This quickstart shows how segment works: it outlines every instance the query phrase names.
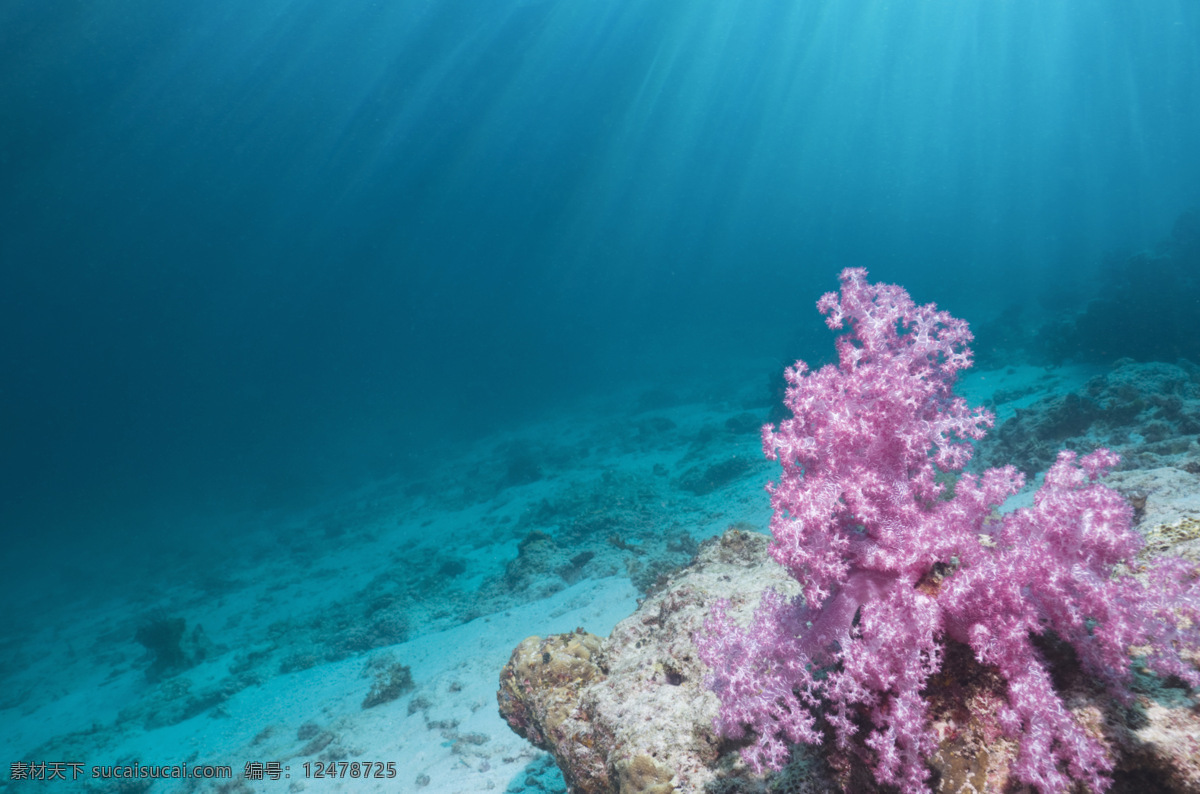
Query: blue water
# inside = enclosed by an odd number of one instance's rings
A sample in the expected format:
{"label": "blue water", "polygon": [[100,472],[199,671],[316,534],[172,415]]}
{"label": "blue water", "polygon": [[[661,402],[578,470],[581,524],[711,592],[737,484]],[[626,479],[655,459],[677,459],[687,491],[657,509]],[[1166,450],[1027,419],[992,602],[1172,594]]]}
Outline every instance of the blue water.
{"label": "blue water", "polygon": [[[1182,317],[1198,305],[1186,211],[1200,207],[1200,5],[1186,0],[875,2],[856,1],[534,0],[287,1],[11,0],[0,7],[0,524],[8,585],[21,588],[114,587],[120,576],[95,574],[94,559],[153,565],[154,556],[204,541],[207,522],[237,512],[302,508],[376,478],[421,471],[427,460],[576,398],[636,380],[715,376],[740,360],[829,355],[829,337],[812,305],[844,266],[862,266],[982,328],[1068,320],[1128,276],[1128,256],[1167,245],[1165,272]],[[1144,333],[1189,339],[1187,320]],[[1040,352],[1061,362],[1084,353],[1071,348]]]}

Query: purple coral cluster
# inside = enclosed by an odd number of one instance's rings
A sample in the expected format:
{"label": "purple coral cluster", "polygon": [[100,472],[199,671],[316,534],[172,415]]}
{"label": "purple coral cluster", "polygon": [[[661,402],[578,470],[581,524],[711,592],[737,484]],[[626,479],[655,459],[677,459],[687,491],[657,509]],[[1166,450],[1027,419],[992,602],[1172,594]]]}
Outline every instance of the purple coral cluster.
{"label": "purple coral cluster", "polygon": [[968,325],[931,305],[917,306],[899,286],[868,283],[863,268],[841,273],[841,294],[827,293],[817,304],[831,330],[850,329],[837,339],[839,362],[811,373],[802,361],[787,370],[787,404],[794,417],[763,429],[764,452],[783,466],[780,480],[769,487],[773,507],[771,555],[801,584],[802,598],[766,594],[750,626],[738,627],[719,603],[696,641],[720,705],[716,729],[725,736],[748,740],[742,756],[758,772],[786,764],[790,743],[821,743],[827,728],[840,750],[865,753],[877,780],[907,793],[927,791],[926,760],[936,748],[922,691],[940,666],[947,641],[969,645],[977,661],[999,673],[1008,691],[993,721],[1021,746],[1011,773],[1044,792],[1065,791],[1077,780],[1103,791],[1113,764],[1101,744],[1076,721],[1053,687],[1048,665],[1032,638],[1051,631],[1073,647],[1084,669],[1109,685],[1117,697],[1130,698],[1130,649],[1136,647],[1150,669],[1200,687],[1200,673],[1184,657],[1200,648],[1200,585],[1195,567],[1178,559],[1162,559],[1139,579],[1129,574],[1141,542],[1126,501],[1098,481],[1118,460],[1104,448],[1080,458],[1062,451],[1035,497],[1034,505],[999,516],[994,509],[1023,487],[1023,476],[1011,465],[975,475],[960,473],[994,417],[952,393],[958,371],[971,365]]}

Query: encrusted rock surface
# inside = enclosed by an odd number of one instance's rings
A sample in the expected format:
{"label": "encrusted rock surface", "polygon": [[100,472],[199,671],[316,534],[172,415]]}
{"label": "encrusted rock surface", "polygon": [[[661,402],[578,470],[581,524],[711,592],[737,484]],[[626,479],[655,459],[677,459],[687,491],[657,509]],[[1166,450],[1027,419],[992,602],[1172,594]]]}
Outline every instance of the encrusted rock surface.
{"label": "encrusted rock surface", "polygon": [[603,668],[599,665],[601,638],[578,629],[574,633],[554,635],[547,638],[529,637],[514,650],[509,662],[502,670],[498,698],[501,712],[513,730],[540,748],[553,752],[572,791],[588,794],[616,791],[611,783],[606,756],[612,743],[608,736],[598,736],[599,725],[593,715],[580,710],[581,696],[588,686],[605,678]]}
{"label": "encrusted rock surface", "polygon": [[1200,562],[1200,474],[1174,467],[1164,467],[1146,470],[1118,471],[1106,478],[1105,483],[1122,493],[1133,505],[1140,520],[1137,526],[1147,543],[1143,556],[1171,553]]}
{"label": "encrusted rock surface", "polygon": [[[713,601],[729,597],[734,603],[733,613],[749,618],[764,589],[770,586],[792,594],[799,588],[766,554],[766,536],[736,529],[704,545],[695,564],[645,599],[633,615],[619,623],[606,641],[596,643],[585,668],[568,674],[569,663],[560,657],[571,643],[591,643],[599,638],[589,634],[560,635],[543,640],[534,636],[520,644],[501,674],[500,710],[513,729],[555,756],[573,792],[645,792],[649,794],[690,791],[701,792],[718,778],[716,767],[726,749],[712,729],[718,701],[703,685],[704,670],[692,642],[692,635],[701,628]],[[756,787],[740,789],[766,791],[761,785],[745,781]]]}
{"label": "encrusted rock surface", "polygon": [[[734,528],[704,544],[694,564],[673,577],[603,640],[580,629],[571,634],[525,639],[501,674],[500,711],[515,731],[554,755],[572,792],[584,794],[771,794],[877,790],[863,763],[824,749],[797,747],[786,769],[765,778],[753,776],[737,756],[738,744],[719,738],[711,727],[718,708],[716,697],[703,686],[704,671],[692,642],[717,598],[731,599],[730,615],[747,622],[766,588],[794,595],[799,587],[766,553],[767,536]],[[1065,701],[1081,722],[1107,743],[1118,763],[1112,792],[1200,792],[1200,709],[1192,694],[1147,676],[1139,676],[1138,702],[1127,710],[1110,701],[1048,643]],[[932,722],[942,744],[930,763],[935,773],[930,782],[937,792],[1021,792],[1006,773],[1018,745],[998,738],[988,704],[1003,696],[1000,680],[975,662],[968,649],[950,647],[941,673],[931,681],[927,694]],[[1196,490],[1172,487],[1172,475],[1148,473],[1141,479],[1120,485],[1146,490],[1146,515],[1177,515],[1179,521],[1195,521],[1200,511],[1191,511],[1186,500],[1196,498]]]}

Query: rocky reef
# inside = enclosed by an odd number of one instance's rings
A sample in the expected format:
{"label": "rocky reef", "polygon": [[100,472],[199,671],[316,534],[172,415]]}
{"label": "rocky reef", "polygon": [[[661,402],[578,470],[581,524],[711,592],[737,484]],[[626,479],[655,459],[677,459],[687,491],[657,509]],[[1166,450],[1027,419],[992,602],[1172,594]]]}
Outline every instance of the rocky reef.
{"label": "rocky reef", "polygon": [[[692,565],[668,578],[604,639],[580,629],[568,634],[528,638],[517,647],[500,675],[499,707],[514,731],[554,756],[571,791],[580,794],[766,794],[877,790],[872,778],[852,755],[831,746],[795,748],[788,767],[764,777],[753,775],[736,753],[742,743],[721,739],[712,728],[718,700],[705,686],[705,670],[692,643],[716,599],[729,598],[734,619],[748,620],[766,588],[794,596],[799,586],[767,554],[768,537],[741,526],[705,543]],[[1200,704],[1180,682],[1160,680],[1137,669],[1136,703],[1123,705],[1113,702],[1080,672],[1070,651],[1048,636],[1040,648],[1053,667],[1056,684],[1071,712],[1101,741],[1116,761],[1113,792],[1200,792]],[[1018,745],[997,738],[988,707],[1004,694],[994,673],[976,662],[968,648],[951,647],[927,694],[940,747],[929,762],[934,772],[932,789],[939,792],[1004,792],[1021,790],[1006,774]],[[1200,550],[1200,476],[1177,469],[1123,473],[1112,484],[1129,495],[1143,517],[1139,530],[1148,538],[1145,554],[1182,553],[1195,559]]]}
{"label": "rocky reef", "polygon": [[[1175,363],[1134,361],[1124,358],[1074,392],[1047,397],[1016,411],[1016,415],[999,425],[996,430],[980,441],[971,468],[975,470],[1012,463],[1029,476],[1045,470],[1063,447],[1084,453],[1099,446],[1107,446],[1122,457],[1122,469],[1147,469],[1172,466],[1194,474],[1200,471],[1200,367],[1184,358]],[[1008,398],[1002,393],[997,395],[997,404]]]}

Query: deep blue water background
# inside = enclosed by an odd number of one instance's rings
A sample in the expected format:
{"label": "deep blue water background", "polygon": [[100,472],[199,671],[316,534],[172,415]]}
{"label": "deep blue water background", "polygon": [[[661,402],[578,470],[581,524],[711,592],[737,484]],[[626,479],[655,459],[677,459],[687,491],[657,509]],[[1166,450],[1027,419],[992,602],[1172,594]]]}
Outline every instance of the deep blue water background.
{"label": "deep blue water background", "polygon": [[1183,1],[733,2],[590,0],[293,1],[11,0],[0,7],[0,518],[6,555],[32,574],[105,549],[178,543],[223,512],[303,505],[374,476],[418,468],[429,455],[622,379],[698,377],[739,359],[796,356],[819,321],[812,305],[845,265],[860,265],[975,323],[993,319],[1014,303],[1041,310],[1090,298],[1107,253],[1137,250],[1165,237],[1178,213],[1200,202],[1200,4]]}

